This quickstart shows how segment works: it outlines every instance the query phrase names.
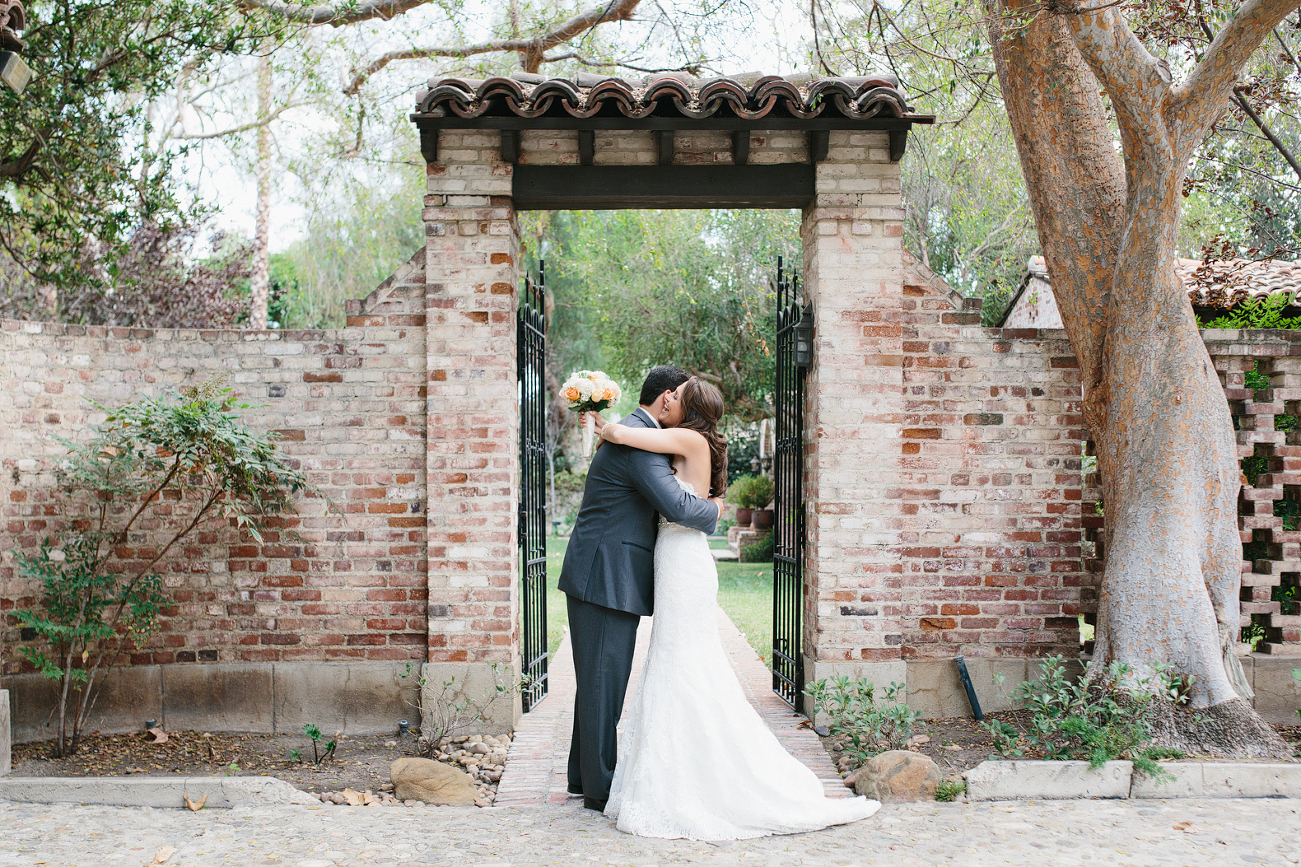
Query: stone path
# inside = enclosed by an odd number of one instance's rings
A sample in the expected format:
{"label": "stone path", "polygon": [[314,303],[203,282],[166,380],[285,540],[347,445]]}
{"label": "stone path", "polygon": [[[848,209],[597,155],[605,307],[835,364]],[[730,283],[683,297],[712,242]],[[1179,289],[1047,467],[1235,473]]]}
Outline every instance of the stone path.
{"label": "stone path", "polygon": [[578,806],[489,808],[306,807],[277,805],[193,813],[183,810],[0,803],[0,867],[146,867],[162,847],[174,847],[164,867],[427,867],[525,867],[529,865],[761,865],[765,867],[928,867],[1013,865],[1017,867],[1206,867],[1210,865],[1296,865],[1301,851],[1301,805],[1298,801],[1273,799],[1160,802],[1102,801],[888,805],[869,820],[814,833],[719,844],[640,838],[618,832],[607,818]]}
{"label": "stone path", "polygon": [[[549,695],[520,720],[494,804],[499,807],[576,803],[582,798],[566,793],[566,767],[573,720],[574,676],[572,656],[566,634],[548,668]],[[796,713],[771,691],[771,673],[722,609],[717,608],[718,624],[724,647],[747,697],[785,748],[818,774],[831,798],[850,795],[815,733],[798,725],[806,718]],[[653,620],[645,617],[640,627],[628,695],[631,700],[649,642]]]}

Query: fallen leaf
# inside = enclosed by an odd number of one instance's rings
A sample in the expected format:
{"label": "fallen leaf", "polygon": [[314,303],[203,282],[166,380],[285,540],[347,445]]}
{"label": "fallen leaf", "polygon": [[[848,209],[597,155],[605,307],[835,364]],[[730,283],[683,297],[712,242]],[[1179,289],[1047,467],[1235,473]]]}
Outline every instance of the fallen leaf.
{"label": "fallen leaf", "polygon": [[363,803],[363,796],[350,788],[345,788],[342,793],[344,797],[350,806],[361,806]]}
{"label": "fallen leaf", "polygon": [[363,796],[363,805],[368,806],[377,801],[370,790],[366,790]]}
{"label": "fallen leaf", "polygon": [[201,795],[197,801],[192,801],[188,796],[188,794],[183,794],[184,801],[188,809],[194,812],[202,809],[206,801],[207,793]]}
{"label": "fallen leaf", "polygon": [[814,727],[813,721],[806,719],[802,721],[797,725],[797,729],[810,729]]}
{"label": "fallen leaf", "polygon": [[1192,823],[1188,821],[1181,821],[1172,826],[1173,829],[1183,831],[1187,833],[1193,833]]}
{"label": "fallen leaf", "polygon": [[159,867],[159,865],[164,865],[173,853],[175,848],[169,846],[164,846],[157,851],[149,863],[144,867]]}
{"label": "fallen leaf", "polygon": [[153,744],[161,744],[168,741],[168,735],[161,727],[156,727],[154,728],[148,729],[148,733],[153,736],[154,740],[150,742]]}

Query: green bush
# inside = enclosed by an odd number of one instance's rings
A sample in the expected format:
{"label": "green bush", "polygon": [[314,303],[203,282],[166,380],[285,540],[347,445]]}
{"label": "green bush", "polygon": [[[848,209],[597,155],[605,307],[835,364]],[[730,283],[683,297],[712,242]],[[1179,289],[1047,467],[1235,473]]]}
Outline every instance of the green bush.
{"label": "green bush", "polygon": [[1301,329],[1301,317],[1286,317],[1282,315],[1292,302],[1289,294],[1279,293],[1240,303],[1226,314],[1207,321],[1199,320],[1199,328],[1226,329]]}
{"label": "green bush", "polygon": [[757,509],[762,509],[766,507],[773,501],[775,492],[775,484],[772,476],[761,475],[755,477],[749,492],[751,503],[750,508]]}
{"label": "green bush", "polygon": [[1013,698],[1014,704],[1031,712],[1032,720],[1024,732],[1000,719],[985,724],[1000,756],[1016,758],[1031,757],[1053,760],[1087,760],[1094,769],[1111,760],[1130,759],[1136,770],[1159,779],[1171,777],[1156,764],[1159,758],[1179,757],[1183,754],[1151,745],[1151,717],[1157,701],[1186,701],[1187,685],[1170,676],[1168,666],[1157,666],[1155,690],[1151,678],[1134,680],[1130,666],[1114,661],[1103,673],[1073,681],[1068,675],[1061,656],[1046,657],[1040,664],[1040,680],[1019,683]]}
{"label": "green bush", "polygon": [[756,477],[749,474],[743,474],[735,478],[731,483],[726,494],[727,500],[741,508],[754,508],[748,504],[750,497],[750,491]]}
{"label": "green bush", "polygon": [[805,692],[812,700],[816,714],[825,714],[830,736],[847,738],[844,750],[857,767],[882,752],[903,748],[913,733],[913,726],[920,715],[906,704],[906,692],[903,684],[893,683],[878,698],[876,686],[864,678],[851,679],[844,675],[817,681],[805,688]]}
{"label": "green bush", "polygon": [[774,538],[772,532],[766,532],[764,535],[754,541],[744,544],[740,548],[738,562],[752,563],[772,562],[774,550]]}
{"label": "green bush", "polygon": [[[1296,669],[1292,669],[1291,673],[1294,679],[1301,681],[1301,668]],[[1301,718],[1301,709],[1298,709],[1297,712],[1298,717]]]}
{"label": "green bush", "polygon": [[[58,683],[56,753],[61,757],[77,752],[81,732],[102,686],[101,670],[111,667],[129,646],[140,646],[157,632],[159,610],[167,602],[159,567],[183,539],[214,525],[236,526],[259,544],[271,518],[295,513],[294,494],[313,491],[306,477],[283,460],[270,434],[251,432],[233,412],[229,392],[216,381],[182,391],[176,399],[145,399],[113,410],[97,405],[109,415],[86,443],[66,443],[70,451],[56,467],[56,505],[66,526],[56,537],[48,537],[34,554],[13,551],[19,576],[40,587],[40,607],[13,611],[19,623],[43,641],[18,650],[44,676]],[[167,499],[177,519],[145,547],[127,543],[155,518],[150,504]],[[141,567],[119,561],[120,556],[132,557],[144,550],[150,559]]]}

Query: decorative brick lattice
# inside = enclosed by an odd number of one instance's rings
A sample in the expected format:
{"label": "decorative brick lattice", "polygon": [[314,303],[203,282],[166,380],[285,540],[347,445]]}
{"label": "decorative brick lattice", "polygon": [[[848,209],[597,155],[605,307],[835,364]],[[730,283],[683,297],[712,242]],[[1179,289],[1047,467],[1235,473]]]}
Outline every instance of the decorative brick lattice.
{"label": "decorative brick lattice", "polygon": [[[1239,530],[1244,549],[1240,595],[1244,640],[1252,631],[1263,630],[1255,650],[1273,655],[1301,656],[1301,333],[1270,331],[1208,331],[1203,333],[1234,419],[1239,459],[1243,462],[1244,482],[1239,498]],[[1086,622],[1096,624],[1097,595],[1104,569],[1103,531],[1105,525],[1098,474],[1086,474],[1084,494],[1085,562],[1091,579],[1080,599]]]}

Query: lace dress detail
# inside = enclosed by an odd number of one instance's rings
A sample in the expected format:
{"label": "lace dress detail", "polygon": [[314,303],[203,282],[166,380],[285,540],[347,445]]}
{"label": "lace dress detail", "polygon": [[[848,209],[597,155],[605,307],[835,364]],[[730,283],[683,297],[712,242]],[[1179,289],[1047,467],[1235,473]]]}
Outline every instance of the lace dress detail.
{"label": "lace dress detail", "polygon": [[[704,532],[662,521],[655,549],[654,621],[646,662],[620,734],[617,764],[605,814],[616,820],[618,829],[641,836],[719,841],[815,830],[868,817],[879,809],[880,803],[862,798],[828,799],[816,775],[784,749],[747,700],[723,649],[716,622],[717,571]],[[684,489],[695,495],[692,485],[678,479]]]}

